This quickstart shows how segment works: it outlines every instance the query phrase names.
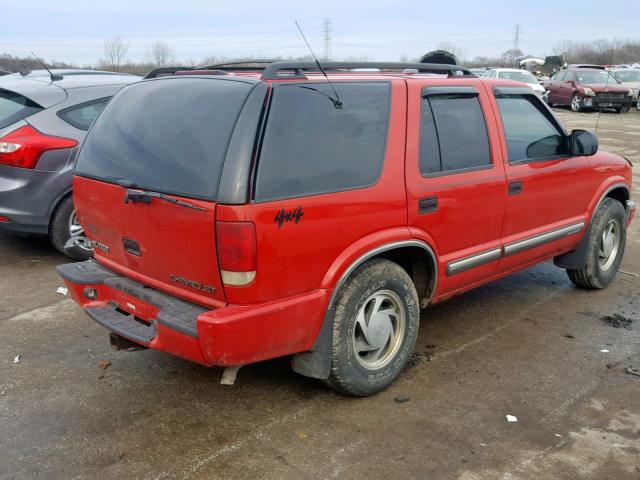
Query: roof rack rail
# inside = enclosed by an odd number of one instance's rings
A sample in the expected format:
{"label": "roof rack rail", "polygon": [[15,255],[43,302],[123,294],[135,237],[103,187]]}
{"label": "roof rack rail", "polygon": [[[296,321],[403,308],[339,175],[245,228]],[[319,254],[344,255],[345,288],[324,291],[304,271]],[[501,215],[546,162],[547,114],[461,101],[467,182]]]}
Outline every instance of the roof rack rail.
{"label": "roof rack rail", "polygon": [[280,61],[281,60],[267,59],[245,59],[241,60],[236,60],[209,65],[198,68],[205,69],[217,69],[221,70],[244,71],[249,71],[264,70],[269,65]]}
{"label": "roof rack rail", "polygon": [[[455,76],[457,71],[459,75],[467,77],[476,77],[469,69],[457,65],[443,64],[415,63],[393,62],[321,62],[323,70],[343,70],[366,69],[395,70],[411,70],[421,73],[425,73],[446,74],[450,76]],[[292,71],[294,78],[305,78],[303,71],[315,70],[319,70],[318,66],[311,62],[297,61],[278,61],[267,65],[262,74],[262,80],[273,80],[281,78],[280,72],[285,71]]]}
{"label": "roof rack rail", "polygon": [[192,70],[192,67],[178,66],[172,67],[161,67],[151,70],[142,78],[147,79],[156,78],[163,75],[169,75],[174,74],[178,71],[183,71]]}

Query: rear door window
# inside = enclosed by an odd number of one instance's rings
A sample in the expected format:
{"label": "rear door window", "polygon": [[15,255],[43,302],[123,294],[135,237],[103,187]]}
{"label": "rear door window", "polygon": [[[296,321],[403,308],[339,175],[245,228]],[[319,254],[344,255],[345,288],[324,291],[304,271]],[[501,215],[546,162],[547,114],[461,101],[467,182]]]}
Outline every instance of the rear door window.
{"label": "rear door window", "polygon": [[420,170],[423,175],[433,175],[474,170],[491,167],[490,147],[486,125],[481,106],[477,94],[443,94],[426,96],[422,101],[420,133]]}
{"label": "rear door window", "polygon": [[125,87],[110,101],[89,132],[77,160],[76,171],[80,175],[110,182],[126,181],[140,188],[188,197],[215,200],[221,169],[236,120],[253,86],[252,82],[219,78],[170,77],[162,79],[140,82]]}
{"label": "rear door window", "polygon": [[534,94],[498,94],[496,98],[503,124],[508,148],[508,157],[510,162],[524,162],[568,155],[568,143],[565,136],[555,124],[546,108]]}
{"label": "rear door window", "polygon": [[58,112],[57,115],[66,122],[81,130],[88,130],[91,125],[104,108],[111,97],[107,97],[77,105],[65,109]]}
{"label": "rear door window", "polygon": [[328,193],[366,187],[375,183],[380,176],[385,150],[390,108],[390,82],[354,83],[338,82],[333,85],[343,105],[338,109],[335,104],[335,94],[330,85],[323,83],[288,84],[276,86],[274,91],[260,155],[254,197],[258,202]]}
{"label": "rear door window", "polygon": [[29,99],[17,93],[7,90],[0,89],[0,129],[8,126],[20,120],[22,120],[42,110],[42,107]]}

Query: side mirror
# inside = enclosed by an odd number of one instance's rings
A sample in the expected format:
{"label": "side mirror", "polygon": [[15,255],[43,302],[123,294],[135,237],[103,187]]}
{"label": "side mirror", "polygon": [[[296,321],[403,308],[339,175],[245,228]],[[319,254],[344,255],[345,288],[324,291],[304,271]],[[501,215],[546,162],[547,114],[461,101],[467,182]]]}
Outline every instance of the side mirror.
{"label": "side mirror", "polygon": [[595,154],[598,150],[598,137],[591,131],[577,129],[572,131],[569,138],[570,144],[570,151],[572,156],[590,156]]}

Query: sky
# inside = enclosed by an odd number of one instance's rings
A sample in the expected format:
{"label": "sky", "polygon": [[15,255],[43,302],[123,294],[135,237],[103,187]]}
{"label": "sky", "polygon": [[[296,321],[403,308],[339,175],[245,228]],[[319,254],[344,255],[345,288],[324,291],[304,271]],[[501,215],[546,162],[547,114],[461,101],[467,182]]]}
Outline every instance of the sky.
{"label": "sky", "polygon": [[520,24],[519,48],[526,54],[541,56],[553,53],[553,48],[565,41],[586,42],[598,39],[640,39],[636,2],[612,0],[606,2],[589,0],[488,1],[470,0],[443,1],[327,0],[308,2],[301,0],[240,1],[88,0],[81,1],[61,0],[0,0],[0,52],[25,57],[31,50],[48,61],[58,60],[83,65],[94,65],[103,55],[104,38],[121,37],[129,46],[126,60],[144,61],[151,42],[161,40],[171,45],[176,61],[199,60],[208,56],[231,58],[307,55],[308,51],[294,24],[297,19],[317,55],[324,54],[323,20],[331,19],[331,58],[398,61],[403,56],[414,59],[446,42],[461,50],[463,58],[470,59],[477,56],[496,56],[513,47],[515,25]]}

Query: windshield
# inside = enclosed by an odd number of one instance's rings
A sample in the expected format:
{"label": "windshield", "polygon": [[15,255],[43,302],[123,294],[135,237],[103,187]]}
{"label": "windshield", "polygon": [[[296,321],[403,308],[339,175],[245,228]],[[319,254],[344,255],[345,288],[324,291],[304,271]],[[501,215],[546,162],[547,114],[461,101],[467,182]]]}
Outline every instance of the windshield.
{"label": "windshield", "polygon": [[578,84],[596,84],[619,83],[609,72],[603,71],[592,71],[576,70],[575,74]]}
{"label": "windshield", "polygon": [[7,90],[0,90],[0,129],[4,128],[37,112],[41,111],[42,107],[23,96]]}
{"label": "windshield", "polygon": [[640,70],[622,70],[620,71],[615,71],[614,74],[620,81],[625,82],[640,82]]}
{"label": "windshield", "polygon": [[538,84],[537,80],[533,74],[527,71],[504,71],[498,73],[499,78],[501,78],[518,81],[530,84]]}
{"label": "windshield", "polygon": [[118,93],[97,118],[87,136],[78,158],[75,172],[81,175],[111,182],[122,180],[138,188],[188,197],[213,200],[217,194],[220,172],[237,118],[253,86],[250,82],[190,77],[180,78],[175,77],[132,84]]}

